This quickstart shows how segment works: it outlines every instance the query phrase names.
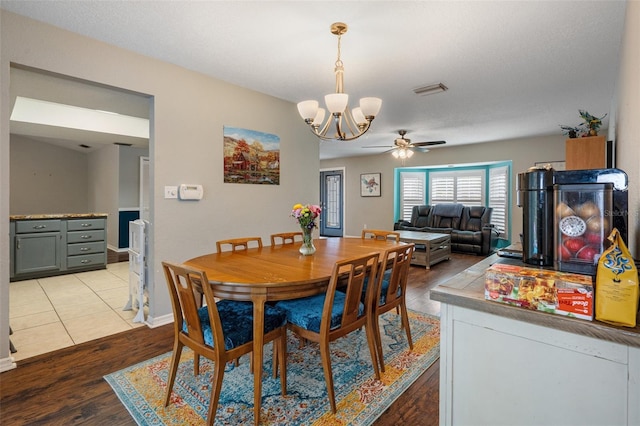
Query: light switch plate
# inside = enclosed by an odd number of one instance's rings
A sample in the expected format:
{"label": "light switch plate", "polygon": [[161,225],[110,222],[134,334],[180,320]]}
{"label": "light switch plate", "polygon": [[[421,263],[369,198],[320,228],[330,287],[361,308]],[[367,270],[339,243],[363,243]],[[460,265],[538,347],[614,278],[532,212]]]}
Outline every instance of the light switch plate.
{"label": "light switch plate", "polygon": [[165,186],[164,189],[164,198],[167,199],[177,199],[178,195],[178,187],[176,186]]}

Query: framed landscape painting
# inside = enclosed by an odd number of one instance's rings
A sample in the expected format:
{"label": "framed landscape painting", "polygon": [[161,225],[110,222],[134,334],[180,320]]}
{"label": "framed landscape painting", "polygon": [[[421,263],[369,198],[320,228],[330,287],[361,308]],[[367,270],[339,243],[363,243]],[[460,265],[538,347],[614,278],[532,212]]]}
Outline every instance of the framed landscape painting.
{"label": "framed landscape painting", "polygon": [[360,174],[361,188],[361,197],[381,197],[381,190],[380,186],[381,182],[381,173],[371,173],[367,174]]}
{"label": "framed landscape painting", "polygon": [[224,164],[224,183],[231,183],[274,185],[279,185],[279,152],[280,138],[276,135],[248,129],[224,126],[223,136]]}

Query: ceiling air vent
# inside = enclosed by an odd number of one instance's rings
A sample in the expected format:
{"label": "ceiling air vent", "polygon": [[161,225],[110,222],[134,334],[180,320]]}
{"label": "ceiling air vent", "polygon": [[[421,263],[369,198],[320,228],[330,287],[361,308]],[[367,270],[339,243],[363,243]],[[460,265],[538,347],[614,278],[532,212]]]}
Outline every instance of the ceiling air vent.
{"label": "ceiling air vent", "polygon": [[441,92],[448,90],[448,87],[446,86],[442,83],[436,83],[438,84],[434,84],[413,89],[414,93],[418,95],[429,95]]}
{"label": "ceiling air vent", "polygon": [[78,145],[83,148],[87,149],[91,148],[89,145],[83,144]]}
{"label": "ceiling air vent", "polygon": [[113,143],[116,145],[121,146],[125,146],[129,147],[133,145],[131,143],[115,142]]}

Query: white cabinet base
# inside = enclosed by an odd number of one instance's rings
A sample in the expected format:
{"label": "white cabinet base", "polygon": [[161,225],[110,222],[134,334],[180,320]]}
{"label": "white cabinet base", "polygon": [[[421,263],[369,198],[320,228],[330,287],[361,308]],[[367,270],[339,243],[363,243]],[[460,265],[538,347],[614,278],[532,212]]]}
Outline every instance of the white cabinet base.
{"label": "white cabinet base", "polygon": [[440,417],[440,425],[640,425],[640,348],[611,342],[528,323],[457,306],[443,303],[441,312]]}

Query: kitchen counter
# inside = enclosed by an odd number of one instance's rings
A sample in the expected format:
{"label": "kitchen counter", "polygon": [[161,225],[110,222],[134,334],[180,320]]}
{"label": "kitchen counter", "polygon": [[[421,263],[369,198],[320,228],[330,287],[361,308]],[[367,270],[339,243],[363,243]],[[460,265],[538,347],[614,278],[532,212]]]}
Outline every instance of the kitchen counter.
{"label": "kitchen counter", "polygon": [[30,220],[53,219],[83,218],[100,218],[109,216],[105,213],[63,213],[59,214],[45,214],[23,215],[10,215],[10,221],[21,220]]}
{"label": "kitchen counter", "polygon": [[484,295],[484,276],[487,268],[496,262],[523,265],[522,261],[492,255],[433,289],[430,298],[441,302],[440,383],[440,425],[468,424],[519,425],[559,424],[568,425],[640,425],[640,325],[633,328],[611,326],[596,320],[590,321],[536,311],[485,300]]}
{"label": "kitchen counter", "polygon": [[438,301],[516,320],[564,331],[640,348],[640,317],[635,328],[613,326],[596,320],[592,321],[571,318],[507,305],[486,300],[484,296],[484,277],[486,269],[494,263],[504,263],[525,266],[522,261],[498,257],[497,255],[492,255],[440,285],[431,291],[431,299]]}

